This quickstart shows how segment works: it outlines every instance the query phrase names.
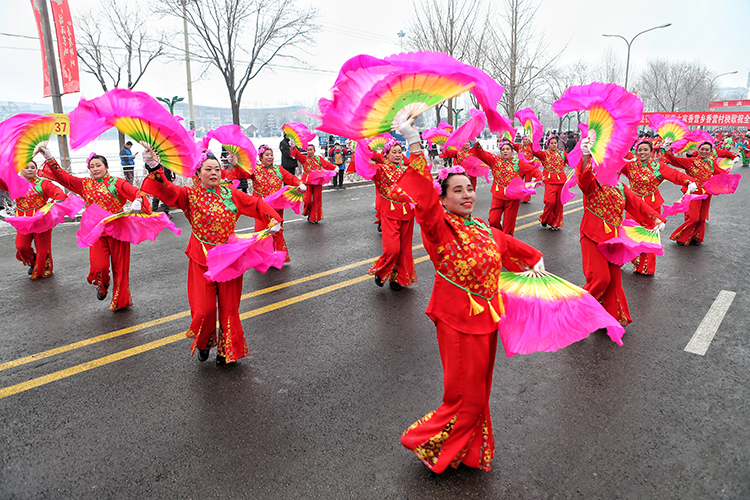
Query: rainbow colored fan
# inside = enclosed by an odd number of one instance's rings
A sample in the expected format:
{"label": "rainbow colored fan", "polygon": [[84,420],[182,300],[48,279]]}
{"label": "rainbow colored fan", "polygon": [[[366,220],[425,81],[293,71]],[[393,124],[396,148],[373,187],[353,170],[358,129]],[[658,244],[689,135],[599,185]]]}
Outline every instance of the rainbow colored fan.
{"label": "rainbow colored fan", "polygon": [[636,137],[637,128],[642,116],[643,104],[638,97],[616,84],[593,83],[588,85],[569,87],[553,105],[553,109],[559,116],[563,116],[569,112],[587,110],[589,114],[588,129],[588,137],[591,143],[590,148],[598,180],[606,185],[616,185],[619,181],[619,173],[624,164],[624,158]]}
{"label": "rainbow colored fan", "polygon": [[309,142],[313,140],[316,136],[316,134],[310,131],[308,127],[302,123],[290,122],[282,126],[283,131],[291,141],[293,145],[304,150],[307,148]]}
{"label": "rainbow colored fan", "polygon": [[126,89],[114,88],[100,97],[88,101],[82,98],[77,107],[70,113],[71,129],[71,148],[79,149],[95,139],[107,130],[113,127],[137,141],[148,145],[158,156],[162,164],[167,168],[185,177],[191,177],[197,169],[200,157],[191,132],[187,131],[174,116],[169,113],[157,100],[145,93]]}
{"label": "rainbow colored fan", "polygon": [[709,196],[706,194],[702,194],[698,195],[692,194],[685,194],[678,201],[671,205],[665,206],[664,205],[662,215],[666,217],[674,215],[678,213],[682,213],[686,212],[689,208],[690,202],[694,200],[706,199]]}
{"label": "rainbow colored fan", "polygon": [[285,186],[263,199],[272,207],[277,210],[292,209],[296,214],[300,213],[301,206],[304,196],[302,192],[300,192],[298,187],[294,186]]}
{"label": "rainbow colored fan", "polygon": [[447,140],[450,134],[447,130],[436,127],[432,127],[424,130],[422,134],[422,139],[427,140],[430,147],[431,147],[435,144],[443,146]]}
{"label": "rainbow colored fan", "polygon": [[222,126],[208,132],[205,138],[217,140],[226,150],[231,152],[237,159],[238,163],[238,167],[247,172],[252,174],[255,169],[257,158],[257,152],[255,147],[251,140],[244,134],[238,125],[231,124]]}
{"label": "rainbow colored fan", "polygon": [[124,212],[113,214],[95,204],[88,206],[82,215],[80,228],[77,232],[77,244],[82,248],[93,246],[103,234],[115,239],[137,245],[146,240],[153,241],[162,230],[168,229],[178,236],[181,234],[181,229],[177,228],[165,213],[156,213],[148,214],[136,212],[130,213]]}
{"label": "rainbow colored fan", "polygon": [[388,143],[396,140],[391,134],[387,133],[382,134],[377,136],[370,139],[368,143],[369,148],[373,151],[383,151]]}
{"label": "rainbow colored fan", "polygon": [[713,145],[713,137],[707,132],[703,130],[697,129],[691,131],[681,139],[673,142],[671,148],[678,153],[684,153],[704,142],[707,142]]}
{"label": "rainbow colored fan", "polygon": [[286,256],[286,251],[275,251],[272,236],[268,228],[248,235],[234,233],[229,239],[226,244],[218,245],[208,250],[206,257],[208,270],[203,276],[212,281],[222,282],[229,281],[238,277],[248,270],[253,268],[264,274],[271,266],[279,269],[283,266]]}
{"label": "rainbow colored fan", "polygon": [[32,216],[6,217],[5,221],[12,225],[20,234],[43,233],[63,222],[65,217],[74,218],[85,205],[84,201],[79,197],[74,194],[70,193],[65,200],[51,202],[38,209]]}
{"label": "rainbow colored fan", "polygon": [[42,143],[48,141],[53,129],[55,119],[49,116],[25,113],[12,116],[0,123],[0,178],[7,184],[10,195],[13,199],[26,195],[28,188],[28,183],[22,179],[18,175],[33,158],[36,146]]}
{"label": "rainbow colored fan", "polygon": [[565,280],[545,271],[539,272],[528,271],[521,273],[504,272],[500,274],[499,285],[504,306],[504,313],[498,325],[498,332],[508,357],[518,354],[529,354],[535,352],[552,352],[586,338],[590,333],[605,327],[609,337],[619,345],[622,345],[623,327],[585,290]]}
{"label": "rainbow colored fan", "polygon": [[536,152],[540,150],[539,143],[543,133],[543,127],[533,110],[530,108],[526,108],[515,112],[515,118],[519,120],[524,129],[526,134],[531,139],[532,150]]}
{"label": "rainbow colored fan", "polygon": [[669,139],[673,141],[679,141],[686,137],[690,132],[690,130],[686,124],[681,120],[675,117],[664,117],[663,115],[656,113],[658,114],[649,115],[648,120],[649,124],[654,131],[665,140]]}
{"label": "rainbow colored fan", "polygon": [[659,256],[663,255],[663,247],[661,244],[659,231],[646,229],[630,219],[626,219],[621,227],[617,236],[608,240],[598,243],[598,249],[607,260],[615,265],[620,266],[631,261],[642,253],[654,253]]}
{"label": "rainbow colored fan", "polygon": [[415,117],[441,102],[471,90],[486,113],[490,129],[495,131],[501,126],[496,108],[502,96],[503,88],[484,72],[439,52],[419,52],[398,54],[382,59],[366,56],[357,56],[344,64],[333,88],[333,99],[321,99],[319,103],[321,124],[317,129],[357,140],[374,136],[397,128],[399,123]]}

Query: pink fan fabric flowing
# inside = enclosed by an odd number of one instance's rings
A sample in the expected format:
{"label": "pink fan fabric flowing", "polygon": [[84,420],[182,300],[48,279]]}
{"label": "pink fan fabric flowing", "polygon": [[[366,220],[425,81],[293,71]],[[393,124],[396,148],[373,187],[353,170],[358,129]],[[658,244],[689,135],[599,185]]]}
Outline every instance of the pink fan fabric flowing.
{"label": "pink fan fabric flowing", "polygon": [[295,189],[295,186],[286,186],[264,198],[264,201],[270,205],[274,210],[291,209],[297,214],[300,214],[302,201],[293,201],[286,197],[284,194]]}
{"label": "pink fan fabric flowing", "polygon": [[[631,261],[642,253],[653,253],[660,256],[663,256],[663,246],[659,244],[633,240],[626,235],[625,231],[620,231],[617,237],[598,243],[598,249],[608,261],[618,266],[622,266],[626,263]],[[623,222],[623,226],[637,226],[638,224],[631,220],[627,219]]]}
{"label": "pink fan fabric flowing", "polygon": [[[599,106],[603,107],[614,121],[612,134],[605,148],[602,165],[596,165],[597,177],[600,182],[609,185],[616,185],[619,181],[619,173],[624,165],[624,158],[636,137],[638,125],[642,117],[643,103],[639,98],[619,85],[613,84],[594,83],[584,86],[574,86],[567,89],[560,98],[553,105],[553,110],[560,116],[564,116],[567,112],[586,110]],[[589,122],[589,129],[595,128]]]}
{"label": "pink fan fabric flowing", "polygon": [[581,161],[583,155],[581,149],[581,144],[582,140],[588,136],[588,124],[579,124],[580,138],[571,152],[567,154],[568,163],[571,167],[575,169]]}
{"label": "pink fan fabric flowing", "polygon": [[619,345],[623,345],[624,328],[587,292],[578,297],[569,297],[563,300],[549,301],[503,294],[505,313],[498,324],[498,330],[507,358],[518,354],[528,354],[536,352],[553,352],[583,339],[600,328],[606,328],[609,338]]}
{"label": "pink fan fabric flowing", "polygon": [[467,174],[474,177],[484,177],[488,183],[490,182],[489,177],[489,166],[484,163],[480,160],[472,156],[468,156],[461,164],[461,167],[463,167]]}
{"label": "pink fan fabric flowing", "polygon": [[272,238],[265,230],[245,237],[233,234],[226,244],[216,246],[208,251],[206,257],[208,270],[203,276],[212,281],[223,282],[232,280],[240,276],[249,269],[253,268],[264,274],[271,267],[282,268],[287,253],[283,251],[275,251]]}
{"label": "pink fan fabric flowing", "polygon": [[672,150],[678,153],[683,153],[703,142],[708,142],[713,144],[714,140],[710,134],[703,130],[697,129],[689,132],[683,139],[673,142],[671,146]]}
{"label": "pink fan fabric flowing", "polygon": [[99,137],[103,133],[114,126],[119,118],[132,118],[138,121],[142,120],[150,124],[147,129],[141,131],[146,138],[150,138],[177,160],[171,165],[164,165],[186,177],[191,177],[197,168],[200,158],[200,153],[194,146],[193,131],[188,132],[180,122],[155,99],[146,93],[133,91],[128,89],[115,88],[92,100],[81,99],[78,105],[69,115],[71,123],[71,147],[77,150]]}
{"label": "pink fan fabric flowing", "polygon": [[432,139],[436,137],[448,139],[446,138],[451,134],[448,130],[435,127],[431,128],[428,128],[423,131],[422,135],[422,139],[428,141],[429,146],[432,147],[433,143]]}
{"label": "pink fan fabric flowing", "polygon": [[448,123],[444,121],[441,121],[436,128],[444,130],[450,133],[454,130],[454,127]]}
{"label": "pink fan fabric flowing", "polygon": [[307,184],[316,185],[323,185],[327,183],[337,174],[337,170],[324,170],[314,170],[309,173],[308,176]]}
{"label": "pink fan fabric flowing", "polygon": [[247,154],[251,164],[250,174],[255,170],[257,159],[257,150],[252,142],[242,131],[238,125],[233,124],[229,125],[225,125],[209,131],[206,135],[207,140],[213,139],[223,145],[232,145],[241,148]]}
{"label": "pink fan fabric flowing", "polygon": [[511,180],[509,184],[505,190],[505,194],[508,198],[513,199],[522,199],[528,196],[537,194],[535,185],[527,186],[524,180],[520,177],[516,177]]}
{"label": "pink fan fabric flowing", "polygon": [[71,193],[63,201],[51,203],[51,208],[47,211],[37,211],[33,216],[27,217],[22,216],[18,217],[6,217],[5,221],[9,223],[21,234],[41,233],[53,228],[64,221],[65,215],[73,219],[84,206],[84,201],[79,197]]}
{"label": "pink fan fabric flowing", "polygon": [[290,122],[283,125],[289,127],[298,135],[301,142],[300,148],[305,149],[307,148],[309,142],[313,140],[316,136],[316,134],[310,131],[310,129],[305,125],[301,123],[295,122]]}
{"label": "pink fan fabric flowing", "polygon": [[666,217],[685,212],[689,209],[690,202],[694,200],[706,199],[709,196],[705,194],[697,195],[689,194],[685,194],[682,198],[672,205],[664,206],[663,209],[662,215]]}
{"label": "pink fan fabric flowing", "polygon": [[569,175],[562,187],[560,194],[561,202],[564,205],[571,201],[576,195],[576,193],[570,192],[571,188],[577,185],[577,176],[574,169]]}
{"label": "pink fan fabric flowing", "polygon": [[474,139],[484,130],[486,122],[485,114],[481,110],[471,109],[471,118],[468,120],[451,134],[446,141],[444,147],[446,148],[455,147],[459,149],[467,142]]}
{"label": "pink fan fabric flowing", "polygon": [[715,175],[705,182],[704,187],[707,193],[711,195],[731,194],[735,193],[741,178],[741,174],[735,174],[721,173],[716,175]]}
{"label": "pink fan fabric flowing", "polygon": [[487,115],[487,120],[492,131],[496,131],[501,127],[500,115],[496,110],[504,89],[487,74],[478,69],[460,62],[452,57],[440,52],[418,52],[398,54],[382,59],[364,55],[357,56],[347,61],[342,67],[332,90],[333,99],[320,99],[319,104],[321,124],[317,129],[330,133],[360,140],[365,138],[360,126],[365,120],[369,112],[378,102],[381,93],[387,92],[389,81],[398,76],[427,74],[446,78],[464,85],[473,85],[472,91],[480,105]]}
{"label": "pink fan fabric flowing", "polygon": [[168,229],[178,236],[181,234],[181,230],[175,226],[165,213],[152,214],[126,213],[110,221],[104,220],[114,215],[96,204],[92,204],[84,211],[81,221],[81,226],[77,233],[77,240],[79,247],[83,248],[93,246],[99,238],[104,235],[136,245],[146,240],[153,241],[162,230]]}
{"label": "pink fan fabric flowing", "polygon": [[533,152],[540,151],[539,142],[543,133],[543,127],[533,110],[530,108],[526,108],[515,112],[515,118],[518,119],[522,126],[526,129],[526,123],[529,122],[532,130],[532,134],[530,138]]}
{"label": "pink fan fabric flowing", "polygon": [[354,160],[355,162],[355,172],[365,179],[370,180],[373,178],[377,170],[370,164],[370,160],[373,158],[374,154],[366,140],[356,141],[355,156]]}

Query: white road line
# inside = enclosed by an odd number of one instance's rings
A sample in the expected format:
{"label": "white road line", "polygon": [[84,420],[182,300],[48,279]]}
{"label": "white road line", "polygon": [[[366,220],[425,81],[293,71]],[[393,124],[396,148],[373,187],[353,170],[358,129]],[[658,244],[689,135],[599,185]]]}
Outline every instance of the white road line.
{"label": "white road line", "polygon": [[723,290],[719,294],[688,344],[684,350],[701,356],[705,354],[736,294],[737,293]]}

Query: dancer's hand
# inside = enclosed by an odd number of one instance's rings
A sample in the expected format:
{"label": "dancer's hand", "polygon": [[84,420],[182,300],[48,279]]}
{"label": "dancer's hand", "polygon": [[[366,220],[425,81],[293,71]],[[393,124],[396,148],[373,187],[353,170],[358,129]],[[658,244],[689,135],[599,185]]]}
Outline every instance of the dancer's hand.
{"label": "dancer's hand", "polygon": [[300,184],[298,187],[299,192],[303,193],[307,190],[307,186],[304,184]]}
{"label": "dancer's hand", "polygon": [[537,263],[532,267],[532,271],[536,273],[543,272],[541,271],[546,271],[543,258],[542,256]]}
{"label": "dancer's hand", "polygon": [[414,127],[414,123],[417,117],[413,117],[403,121],[399,121],[398,128],[399,133],[406,139],[408,147],[414,144],[418,144],[421,148],[420,139],[420,135],[418,130]]}
{"label": "dancer's hand", "polygon": [[139,212],[140,212],[142,208],[142,204],[141,199],[137,199],[131,203],[130,212],[130,213]]}
{"label": "dancer's hand", "polygon": [[581,140],[581,144],[580,148],[583,155],[588,156],[592,155],[591,154],[590,146],[591,144],[590,138],[586,137]]}
{"label": "dancer's hand", "polygon": [[148,143],[141,141],[140,143],[144,148],[142,155],[144,162],[148,167],[155,168],[159,166],[160,160],[158,155]]}
{"label": "dancer's hand", "polygon": [[36,148],[32,156],[36,155],[37,153],[41,153],[45,159],[45,160],[49,160],[53,159],[53,155],[47,147],[47,143],[40,143]]}
{"label": "dancer's hand", "polygon": [[670,149],[673,141],[671,138],[665,138],[663,142],[664,148],[665,149]]}
{"label": "dancer's hand", "polygon": [[282,226],[280,223],[278,223],[268,228],[268,232],[271,234],[273,234],[277,233],[281,230]]}
{"label": "dancer's hand", "polygon": [[694,182],[690,182],[687,187],[687,194],[690,194],[694,192],[698,189],[697,184]]}
{"label": "dancer's hand", "polygon": [[660,222],[659,224],[654,227],[654,230],[660,232],[664,229],[666,225],[664,222]]}

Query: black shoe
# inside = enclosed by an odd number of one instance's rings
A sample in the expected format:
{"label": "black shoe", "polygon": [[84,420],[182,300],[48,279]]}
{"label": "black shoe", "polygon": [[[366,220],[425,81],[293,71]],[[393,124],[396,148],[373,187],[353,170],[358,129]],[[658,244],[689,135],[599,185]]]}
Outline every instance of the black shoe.
{"label": "black shoe", "polygon": [[379,221],[377,227],[378,232],[382,233],[382,229],[381,224]]}
{"label": "black shoe", "polygon": [[201,362],[205,362],[208,358],[210,353],[210,349],[198,349],[198,360]]}
{"label": "black shoe", "polygon": [[376,275],[375,278],[375,282],[377,286],[382,288],[384,285],[384,284],[380,277]]}
{"label": "black shoe", "polygon": [[547,226],[547,224],[543,222],[540,222],[541,227],[546,228]]}
{"label": "black shoe", "polygon": [[227,365],[226,360],[224,356],[221,356],[217,354],[216,359],[216,365],[218,366]]}
{"label": "black shoe", "polygon": [[690,243],[690,245],[695,246],[697,246],[701,245],[701,242],[697,240],[692,240]]}
{"label": "black shoe", "polygon": [[106,291],[103,295],[97,288],[97,299],[101,301],[102,300],[103,300],[107,297],[107,293]]}
{"label": "black shoe", "polygon": [[389,284],[390,288],[395,291],[398,291],[403,289],[404,287],[397,282],[395,281],[390,281]]}
{"label": "black shoe", "polygon": [[28,271],[28,275],[32,275],[34,268],[33,266],[30,266]]}
{"label": "black shoe", "polygon": [[684,246],[684,243],[680,242],[681,241],[676,241],[676,244],[679,246]]}

